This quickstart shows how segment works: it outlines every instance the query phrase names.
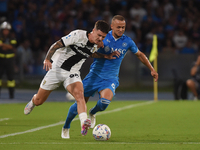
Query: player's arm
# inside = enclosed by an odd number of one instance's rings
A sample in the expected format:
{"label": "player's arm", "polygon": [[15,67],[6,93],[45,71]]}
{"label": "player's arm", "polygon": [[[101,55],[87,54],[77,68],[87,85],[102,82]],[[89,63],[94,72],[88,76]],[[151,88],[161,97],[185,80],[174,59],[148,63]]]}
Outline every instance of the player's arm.
{"label": "player's arm", "polygon": [[2,47],[2,50],[8,50],[13,49],[13,46],[10,44],[0,43],[0,47]]}
{"label": "player's arm", "polygon": [[141,62],[149,68],[151,72],[151,74],[155,80],[156,82],[158,79],[158,74],[154,69],[153,67],[144,53],[142,53],[139,49],[137,53],[135,53],[135,54]]}
{"label": "player's arm", "polygon": [[[11,43],[7,44],[8,43],[3,43],[2,39],[1,41],[0,39],[0,45],[1,49],[5,51],[8,50],[13,50],[14,49],[17,42],[16,40],[11,40]],[[12,43],[13,42],[15,43]]]}
{"label": "player's arm", "polygon": [[47,69],[45,70],[47,71],[52,68],[51,59],[56,50],[60,48],[64,47],[64,45],[62,41],[60,40],[58,41],[51,46],[48,51],[46,55],[45,59],[43,63],[44,65],[43,64],[43,69]]}
{"label": "player's arm", "polygon": [[120,53],[117,51],[116,51],[112,53],[107,55],[105,54],[101,54],[103,53],[96,52],[90,55],[90,57],[95,58],[99,58],[112,59],[116,59],[118,57],[119,59]]}

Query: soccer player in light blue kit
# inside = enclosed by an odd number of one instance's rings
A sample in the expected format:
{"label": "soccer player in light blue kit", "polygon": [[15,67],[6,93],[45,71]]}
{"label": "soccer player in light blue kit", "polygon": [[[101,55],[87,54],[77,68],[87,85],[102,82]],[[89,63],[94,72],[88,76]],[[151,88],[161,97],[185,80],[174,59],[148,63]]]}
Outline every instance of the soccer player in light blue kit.
{"label": "soccer player in light blue kit", "polygon": [[[135,54],[141,62],[149,68],[153,77],[154,77],[156,82],[158,79],[158,73],[154,69],[144,53],[141,52],[131,38],[124,35],[125,28],[126,24],[124,16],[117,15],[112,18],[111,29],[112,29],[107,35],[103,41],[105,47],[98,50],[99,53],[107,54],[111,53],[115,51],[121,52],[119,58],[114,59],[110,60],[106,59],[95,59],[90,68],[90,71],[83,81],[84,89],[84,95],[86,103],[89,99],[89,97],[94,95],[96,91],[98,91],[100,99],[98,100],[96,106],[89,110],[89,117],[91,121],[91,128],[94,128],[96,122],[95,115],[98,111],[103,111],[107,108],[115,94],[115,90],[119,85],[119,72],[121,63],[124,57],[128,50],[129,50]],[[69,134],[70,124],[71,122],[77,114],[77,104],[76,102],[70,107],[67,118],[62,130],[61,137],[65,139],[70,138]]]}

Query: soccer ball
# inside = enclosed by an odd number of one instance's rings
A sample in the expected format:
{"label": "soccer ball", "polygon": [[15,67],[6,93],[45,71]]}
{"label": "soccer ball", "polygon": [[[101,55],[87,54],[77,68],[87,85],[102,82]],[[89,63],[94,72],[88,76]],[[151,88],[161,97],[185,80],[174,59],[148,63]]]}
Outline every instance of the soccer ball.
{"label": "soccer ball", "polygon": [[98,124],[98,126],[97,124],[93,130],[93,136],[95,139],[96,140],[106,141],[107,140],[111,137],[111,131],[109,127],[107,125],[103,124]]}
{"label": "soccer ball", "polygon": [[70,101],[74,101],[75,99],[69,92],[67,93],[66,94],[66,99]]}

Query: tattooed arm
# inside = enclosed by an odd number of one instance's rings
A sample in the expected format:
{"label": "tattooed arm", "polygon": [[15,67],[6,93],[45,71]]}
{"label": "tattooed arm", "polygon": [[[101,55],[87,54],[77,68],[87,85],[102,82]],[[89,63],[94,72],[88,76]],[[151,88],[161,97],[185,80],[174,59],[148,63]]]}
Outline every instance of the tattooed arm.
{"label": "tattooed arm", "polygon": [[[90,55],[90,57],[95,58],[99,58],[112,59],[117,59],[115,58],[118,57],[119,59],[120,53],[117,51],[114,52],[108,55],[97,52],[94,53]],[[117,56],[115,57],[113,56]]]}
{"label": "tattooed arm", "polygon": [[61,40],[58,41],[51,46],[48,51],[46,55],[45,59],[43,63],[43,69],[46,69],[46,71],[50,70],[52,67],[52,66],[51,62],[50,62],[53,55],[57,49],[64,47],[64,46]]}

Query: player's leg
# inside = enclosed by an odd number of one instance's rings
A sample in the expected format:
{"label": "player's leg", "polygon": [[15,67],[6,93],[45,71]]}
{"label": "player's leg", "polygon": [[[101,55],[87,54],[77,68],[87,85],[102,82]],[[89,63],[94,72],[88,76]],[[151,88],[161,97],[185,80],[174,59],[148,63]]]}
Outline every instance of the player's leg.
{"label": "player's leg", "polygon": [[76,102],[70,106],[66,120],[64,125],[62,129],[61,137],[65,139],[69,139],[70,137],[69,133],[70,127],[70,125],[72,121],[76,116],[78,114],[77,109],[77,103]]}
{"label": "player's leg", "polygon": [[97,102],[96,106],[91,109],[90,112],[91,114],[95,114],[99,111],[103,111],[107,108],[111,101],[113,97],[113,94],[111,90],[107,88],[108,89],[101,90],[100,93],[100,98]]}
{"label": "player's leg", "polygon": [[26,115],[30,113],[36,105],[37,106],[42,105],[46,100],[52,91],[58,87],[59,87],[60,83],[60,82],[64,81],[62,79],[62,73],[58,72],[61,70],[56,70],[50,69],[52,70],[49,70],[43,79],[40,85],[40,87],[37,93],[37,94],[34,95],[31,100],[26,106],[24,110],[24,114],[26,114]]}
{"label": "player's leg", "polygon": [[79,117],[81,124],[81,129],[82,127],[81,133],[82,135],[86,135],[87,134],[87,130],[88,130],[91,124],[90,120],[88,119],[87,118],[87,109],[85,101],[83,91],[84,93],[83,86],[82,82],[75,82],[73,83],[72,83],[67,86],[67,90],[73,95],[76,100],[77,104],[77,111],[79,115]]}
{"label": "player's leg", "polygon": [[37,93],[37,94],[34,95],[29,103],[25,106],[24,113],[25,114],[27,115],[30,114],[30,113],[36,105],[37,106],[38,106],[43,104],[46,100],[52,91],[50,90],[45,90],[41,88],[40,87]]}
{"label": "player's leg", "polygon": [[96,105],[94,106],[96,107],[91,108],[89,112],[89,117],[91,120],[91,128],[95,126],[96,122],[95,114],[100,111],[104,111],[108,106],[110,103],[112,99],[115,94],[115,89],[118,87],[119,83],[117,79],[112,79],[110,80],[104,80],[99,83],[99,87],[98,91],[100,95],[100,99],[98,100]]}
{"label": "player's leg", "polygon": [[107,88],[108,89],[105,89],[101,91],[100,92],[100,99],[98,100],[96,105],[94,106],[96,107],[91,108],[89,111],[89,117],[91,121],[91,128],[95,128],[94,127],[96,123],[96,118],[95,114],[100,111],[104,111],[107,108],[111,101],[113,97],[113,94],[111,90]]}
{"label": "player's leg", "polygon": [[196,81],[192,79],[188,79],[186,82],[186,84],[189,88],[193,94],[194,96],[194,100],[198,100],[198,96],[197,89],[198,85],[197,81]]}
{"label": "player's leg", "polygon": [[[70,137],[69,134],[70,125],[72,121],[78,113],[77,110],[77,103],[75,103],[71,105],[69,109],[67,117],[65,123],[63,127],[61,136],[62,138],[66,138],[66,139]],[[88,102],[90,96],[94,95],[94,94],[97,89],[94,89],[93,84],[96,83],[97,83],[92,77],[90,72],[84,79],[82,82],[84,87],[84,95],[86,95],[89,97],[85,98],[85,101],[87,104],[87,100]],[[69,85],[67,84],[72,83],[76,81],[79,81],[78,78],[75,78],[75,81],[70,81],[72,82],[68,81],[64,82],[64,86]],[[69,80],[73,80],[73,78],[72,78]],[[81,83],[81,78],[80,81]],[[67,132],[64,132],[65,131]]]}

